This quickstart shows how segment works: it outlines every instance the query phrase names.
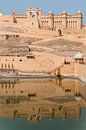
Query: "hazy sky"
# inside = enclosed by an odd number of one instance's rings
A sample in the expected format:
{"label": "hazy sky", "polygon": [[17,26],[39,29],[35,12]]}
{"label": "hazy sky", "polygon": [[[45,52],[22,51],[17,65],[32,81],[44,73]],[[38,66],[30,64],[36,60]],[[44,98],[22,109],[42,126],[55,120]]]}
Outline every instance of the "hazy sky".
{"label": "hazy sky", "polygon": [[79,11],[77,10],[81,10],[83,12],[84,16],[84,21],[86,24],[86,0],[0,0],[0,12],[2,12],[6,14],[8,14],[12,12],[13,11],[17,12],[18,13],[24,13],[26,8],[30,6],[35,7],[39,7],[43,9],[44,13],[46,13],[50,10],[51,10],[56,13],[61,12],[65,10],[69,12],[69,13],[73,13]]}

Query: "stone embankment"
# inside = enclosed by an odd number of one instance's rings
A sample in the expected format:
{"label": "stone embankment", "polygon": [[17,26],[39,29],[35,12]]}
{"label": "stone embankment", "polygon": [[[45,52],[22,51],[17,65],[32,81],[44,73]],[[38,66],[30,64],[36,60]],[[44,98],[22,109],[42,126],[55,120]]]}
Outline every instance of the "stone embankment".
{"label": "stone embankment", "polygon": [[86,83],[86,64],[73,63],[69,65],[63,65],[65,66],[61,68],[61,75],[64,77],[77,78],[85,83]]}

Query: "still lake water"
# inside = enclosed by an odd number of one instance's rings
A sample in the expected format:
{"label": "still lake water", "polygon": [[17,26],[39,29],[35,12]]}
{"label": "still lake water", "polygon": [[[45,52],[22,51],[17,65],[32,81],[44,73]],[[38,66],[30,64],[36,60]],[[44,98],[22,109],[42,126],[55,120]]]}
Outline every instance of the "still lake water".
{"label": "still lake water", "polygon": [[5,79],[1,79],[0,82],[0,130],[86,130],[86,111],[85,104],[83,107],[82,102],[84,101],[85,103],[86,97],[86,85],[81,82],[77,80],[71,79],[65,79],[61,80],[57,79],[37,79],[29,80]]}

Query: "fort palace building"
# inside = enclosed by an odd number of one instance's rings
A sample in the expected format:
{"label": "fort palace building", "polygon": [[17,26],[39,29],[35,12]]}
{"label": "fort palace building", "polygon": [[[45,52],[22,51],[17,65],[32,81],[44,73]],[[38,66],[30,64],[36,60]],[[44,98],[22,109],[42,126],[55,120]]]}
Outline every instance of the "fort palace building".
{"label": "fort palace building", "polygon": [[63,12],[59,14],[55,14],[51,11],[48,12],[48,14],[43,14],[41,9],[37,8],[30,8],[32,7],[28,8],[26,14],[19,14],[13,13],[13,22],[17,22],[16,23],[21,21],[21,22],[25,21],[24,22],[28,20],[28,24],[30,24],[30,26],[34,26],[38,28],[45,29],[56,30],[61,29],[61,30],[65,29],[70,30],[78,30],[82,28],[83,17],[81,12],[79,11],[74,14],[69,14],[65,11],[63,11]]}
{"label": "fort palace building", "polygon": [[34,8],[31,7],[27,8],[27,10],[25,14],[17,14],[14,12],[9,16],[5,16],[0,13],[0,23],[1,21],[8,22],[12,22],[17,24],[17,23],[29,25],[27,26],[30,27],[42,29],[51,30],[55,31],[53,30],[61,31],[65,30],[70,31],[80,30],[82,29],[83,21],[83,16],[81,12],[79,11],[74,14],[69,14],[65,11],[63,11],[63,12],[59,14],[55,14],[51,11],[48,12],[48,14],[43,14],[41,9],[39,8]]}

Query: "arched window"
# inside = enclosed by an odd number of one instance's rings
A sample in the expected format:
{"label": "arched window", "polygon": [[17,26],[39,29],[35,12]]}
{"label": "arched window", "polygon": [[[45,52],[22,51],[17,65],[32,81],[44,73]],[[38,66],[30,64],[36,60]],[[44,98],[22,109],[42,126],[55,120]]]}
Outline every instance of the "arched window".
{"label": "arched window", "polygon": [[35,18],[35,15],[32,15],[32,18]]}
{"label": "arched window", "polygon": [[62,33],[61,29],[58,29],[59,36],[63,35],[62,34]]}

